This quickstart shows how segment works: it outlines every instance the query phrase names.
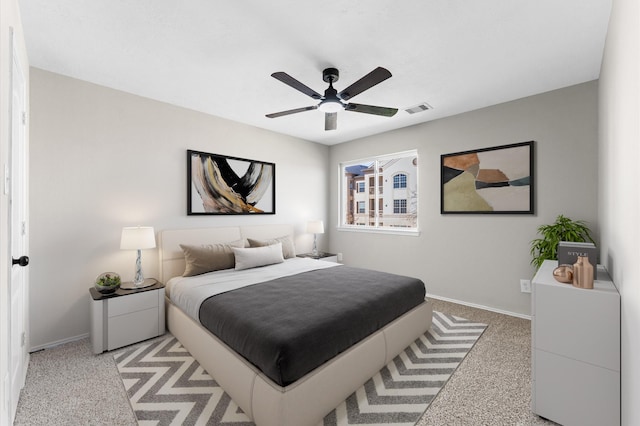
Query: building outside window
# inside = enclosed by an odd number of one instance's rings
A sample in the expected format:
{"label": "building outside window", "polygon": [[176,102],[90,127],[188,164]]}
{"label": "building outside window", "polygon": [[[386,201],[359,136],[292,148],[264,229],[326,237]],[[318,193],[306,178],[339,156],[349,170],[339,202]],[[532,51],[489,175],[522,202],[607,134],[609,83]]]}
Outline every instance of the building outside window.
{"label": "building outside window", "polygon": [[340,203],[340,228],[349,229],[356,227],[360,230],[379,230],[418,231],[417,210],[418,202],[417,173],[417,150],[403,152],[342,163],[340,167],[341,173],[340,187],[342,188]]}

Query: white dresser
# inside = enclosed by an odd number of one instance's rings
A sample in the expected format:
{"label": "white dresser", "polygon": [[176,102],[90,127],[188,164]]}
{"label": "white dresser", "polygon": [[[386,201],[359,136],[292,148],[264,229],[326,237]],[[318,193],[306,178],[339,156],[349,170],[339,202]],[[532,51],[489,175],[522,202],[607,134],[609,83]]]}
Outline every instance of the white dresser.
{"label": "white dresser", "polygon": [[594,289],[582,289],[555,281],[552,273],[558,262],[546,260],[532,280],[532,410],[535,414],[566,426],[577,425],[620,425],[620,296],[604,267],[599,264]]}

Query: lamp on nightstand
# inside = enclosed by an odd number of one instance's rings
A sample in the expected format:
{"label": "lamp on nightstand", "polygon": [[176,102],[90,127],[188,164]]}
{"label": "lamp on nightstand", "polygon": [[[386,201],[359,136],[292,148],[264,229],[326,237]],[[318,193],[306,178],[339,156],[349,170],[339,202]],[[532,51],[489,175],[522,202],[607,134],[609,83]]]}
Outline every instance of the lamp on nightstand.
{"label": "lamp on nightstand", "polygon": [[155,280],[146,280],[149,282],[146,282],[143,274],[141,262],[141,249],[156,248],[155,235],[153,227],[145,227],[140,226],[136,227],[125,227],[122,229],[120,249],[133,249],[137,250],[136,266],[135,271],[135,277],[133,283],[128,286],[124,282],[120,287],[126,289],[128,288],[133,289],[146,287],[155,284]]}
{"label": "lamp on nightstand", "polygon": [[317,220],[315,221],[311,221],[307,223],[307,233],[314,233],[314,241],[312,253],[314,256],[318,256],[317,243],[317,234],[321,234],[324,233],[324,228],[322,220]]}

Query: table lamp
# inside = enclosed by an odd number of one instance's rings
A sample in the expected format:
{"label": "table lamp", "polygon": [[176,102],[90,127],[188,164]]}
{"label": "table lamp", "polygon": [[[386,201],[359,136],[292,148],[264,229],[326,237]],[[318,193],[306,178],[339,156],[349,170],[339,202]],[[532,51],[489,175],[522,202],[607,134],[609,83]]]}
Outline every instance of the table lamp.
{"label": "table lamp", "polygon": [[324,233],[324,228],[322,220],[318,220],[314,221],[309,221],[307,224],[307,233],[314,233],[314,241],[313,248],[312,252],[313,256],[318,256],[317,243],[317,234],[321,234]]}
{"label": "table lamp", "polygon": [[129,289],[133,289],[146,287],[155,284],[156,280],[145,280],[141,263],[141,249],[156,248],[155,235],[153,227],[146,227],[139,226],[135,227],[125,227],[122,229],[120,249],[133,249],[137,250],[137,254],[135,272],[135,277],[133,283],[123,283],[120,288]]}

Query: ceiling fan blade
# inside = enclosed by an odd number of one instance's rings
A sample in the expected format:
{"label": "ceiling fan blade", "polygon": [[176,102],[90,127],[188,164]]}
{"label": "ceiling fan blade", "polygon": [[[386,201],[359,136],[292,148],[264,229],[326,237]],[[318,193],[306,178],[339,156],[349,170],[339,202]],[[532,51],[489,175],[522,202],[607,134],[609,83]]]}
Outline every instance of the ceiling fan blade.
{"label": "ceiling fan blade", "polygon": [[368,105],[350,103],[345,106],[345,110],[350,111],[370,114],[391,117],[397,113],[398,109],[396,108],[383,107]]}
{"label": "ceiling fan blade", "polygon": [[328,112],[326,113],[325,114],[325,131],[332,130],[336,130],[337,128],[337,112]]}
{"label": "ceiling fan blade", "polygon": [[271,76],[295,89],[315,99],[321,99],[323,95],[321,95],[315,91],[284,72],[274,72]]}
{"label": "ceiling fan blade", "polygon": [[392,75],[386,68],[378,67],[342,91],[337,95],[343,100],[347,100],[378,84],[383,81],[391,77]]}
{"label": "ceiling fan blade", "polygon": [[275,113],[267,114],[266,113],[266,117],[271,118],[275,118],[288,115],[302,112],[317,109],[316,105],[312,106],[310,106],[306,107],[283,111]]}

